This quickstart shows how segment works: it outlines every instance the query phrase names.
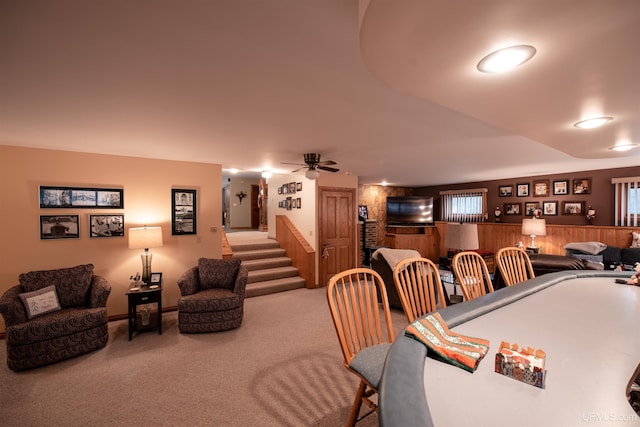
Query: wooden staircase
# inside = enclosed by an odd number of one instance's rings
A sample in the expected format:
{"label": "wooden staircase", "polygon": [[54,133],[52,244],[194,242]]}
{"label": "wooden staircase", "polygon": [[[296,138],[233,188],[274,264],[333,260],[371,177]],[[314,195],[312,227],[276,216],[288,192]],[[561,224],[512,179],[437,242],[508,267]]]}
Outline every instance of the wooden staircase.
{"label": "wooden staircase", "polygon": [[269,239],[258,241],[231,243],[230,246],[233,252],[232,258],[240,259],[249,272],[246,290],[246,297],[251,297],[286,291],[305,287],[305,280],[299,276],[298,269],[292,266],[291,258],[286,257],[285,250],[281,248],[277,241]]}

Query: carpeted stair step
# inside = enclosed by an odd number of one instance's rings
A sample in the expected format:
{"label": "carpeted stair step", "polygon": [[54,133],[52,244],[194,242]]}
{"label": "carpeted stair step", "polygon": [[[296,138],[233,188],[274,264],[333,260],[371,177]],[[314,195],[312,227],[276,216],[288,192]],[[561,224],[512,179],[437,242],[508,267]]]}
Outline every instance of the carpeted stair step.
{"label": "carpeted stair step", "polygon": [[230,245],[233,252],[241,252],[254,250],[269,249],[280,248],[279,242],[272,240],[265,240],[263,241],[250,242],[236,243]]}
{"label": "carpeted stair step", "polygon": [[305,287],[305,281],[300,277],[288,277],[286,278],[278,279],[253,283],[248,283],[246,288],[245,295],[247,298],[270,294],[280,292],[282,292]]}
{"label": "carpeted stair step", "polygon": [[281,267],[249,271],[247,283],[256,283],[256,282],[273,280],[281,278],[293,277],[298,276],[298,269],[291,266]]}
{"label": "carpeted stair step", "polygon": [[274,248],[272,249],[264,249],[250,250],[238,252],[234,251],[233,258],[238,258],[244,261],[246,260],[250,260],[268,258],[284,257],[286,254],[285,250],[281,248]]}
{"label": "carpeted stair step", "polygon": [[242,260],[242,265],[246,267],[250,271],[290,266],[292,265],[292,260],[287,257],[275,257],[271,258],[257,259]]}

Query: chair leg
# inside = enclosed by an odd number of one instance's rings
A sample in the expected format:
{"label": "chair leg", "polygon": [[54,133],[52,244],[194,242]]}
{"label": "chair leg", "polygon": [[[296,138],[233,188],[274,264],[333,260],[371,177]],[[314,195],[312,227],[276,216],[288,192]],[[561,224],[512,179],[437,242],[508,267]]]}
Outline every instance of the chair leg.
{"label": "chair leg", "polygon": [[361,379],[358,389],[352,408],[352,409],[347,425],[349,427],[354,427],[357,421],[360,410],[367,385],[365,381]]}

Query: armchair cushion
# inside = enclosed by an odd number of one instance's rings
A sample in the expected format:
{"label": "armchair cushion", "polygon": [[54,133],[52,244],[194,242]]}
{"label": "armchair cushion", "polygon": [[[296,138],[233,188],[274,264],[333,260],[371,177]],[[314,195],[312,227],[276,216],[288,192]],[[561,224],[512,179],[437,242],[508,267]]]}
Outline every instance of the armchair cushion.
{"label": "armchair cushion", "polygon": [[56,292],[55,286],[52,285],[35,291],[19,294],[19,297],[24,305],[27,316],[30,319],[51,312],[61,310]]}
{"label": "armchair cushion", "polygon": [[73,267],[53,270],[34,271],[20,274],[19,281],[26,292],[36,291],[51,285],[55,285],[61,307],[66,308],[82,306],[86,306],[94,268],[93,264],[87,264]]}
{"label": "armchair cushion", "polygon": [[198,263],[199,289],[204,290],[218,288],[224,288],[234,290],[236,280],[236,276],[241,263],[241,259],[215,259],[199,258]]}

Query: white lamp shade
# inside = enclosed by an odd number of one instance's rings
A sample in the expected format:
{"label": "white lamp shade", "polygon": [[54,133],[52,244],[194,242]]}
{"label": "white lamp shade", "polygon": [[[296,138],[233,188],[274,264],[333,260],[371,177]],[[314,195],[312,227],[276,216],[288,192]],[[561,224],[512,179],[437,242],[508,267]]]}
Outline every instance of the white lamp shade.
{"label": "white lamp shade", "polygon": [[477,224],[473,223],[448,223],[447,226],[445,238],[445,246],[448,248],[460,250],[472,250],[479,249],[479,242],[478,237]]}
{"label": "white lamp shade", "polygon": [[311,180],[314,180],[318,178],[320,174],[316,169],[308,169],[305,173],[305,177]]}
{"label": "white lamp shade", "polygon": [[157,247],[161,247],[163,244],[161,227],[148,227],[133,228],[129,228],[129,249],[143,249]]}
{"label": "white lamp shade", "polygon": [[522,231],[521,231],[523,235],[533,236],[546,236],[546,223],[545,219],[529,218],[524,218],[522,224]]}

